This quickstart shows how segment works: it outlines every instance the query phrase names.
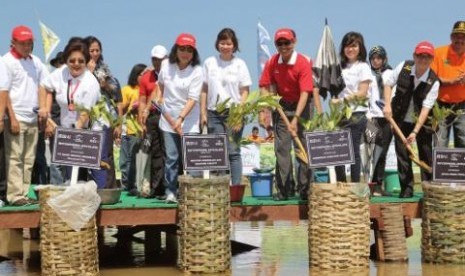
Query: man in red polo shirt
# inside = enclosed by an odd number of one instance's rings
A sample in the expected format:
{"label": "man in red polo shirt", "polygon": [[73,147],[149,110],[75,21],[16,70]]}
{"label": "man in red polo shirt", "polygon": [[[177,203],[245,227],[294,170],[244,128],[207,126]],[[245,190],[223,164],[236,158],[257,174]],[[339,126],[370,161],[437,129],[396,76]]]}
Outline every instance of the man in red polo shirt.
{"label": "man in red polo shirt", "polygon": [[[296,135],[300,138],[304,146],[303,128],[298,122],[300,117],[306,119],[310,119],[310,107],[311,93],[313,89],[312,72],[311,70],[312,66],[311,61],[305,56],[296,52],[295,47],[297,41],[295,33],[292,29],[283,28],[276,31],[274,39],[278,53],[272,56],[267,62],[265,66],[259,83],[261,95],[276,94],[281,96],[280,104],[290,122],[290,126],[287,126],[277,112],[273,112],[273,119],[274,137],[276,157],[276,173],[277,193],[274,200],[285,200],[294,195],[295,189],[295,182],[293,178],[293,171],[291,151],[292,137]],[[308,199],[308,192],[309,182],[311,178],[311,170],[301,160],[297,159],[297,191],[301,199]],[[263,112],[260,115],[260,124],[264,123]]]}
{"label": "man in red polo shirt", "polygon": [[148,137],[150,141],[150,175],[151,189],[149,197],[162,196],[164,195],[164,187],[163,183],[164,175],[164,144],[162,138],[162,134],[159,128],[160,113],[152,107],[148,101],[153,91],[155,90],[162,61],[167,57],[167,52],[166,48],[160,45],[156,45],[152,49],[151,53],[153,69],[145,72],[141,77],[139,83],[139,116],[140,124],[144,127],[145,133]]}

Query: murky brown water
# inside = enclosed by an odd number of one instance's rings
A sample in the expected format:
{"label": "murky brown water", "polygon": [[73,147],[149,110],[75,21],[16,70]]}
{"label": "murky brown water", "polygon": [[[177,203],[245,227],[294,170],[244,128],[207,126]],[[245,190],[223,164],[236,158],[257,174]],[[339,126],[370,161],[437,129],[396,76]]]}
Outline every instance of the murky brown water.
{"label": "murky brown water", "polygon": [[[258,248],[242,253],[234,255],[232,259],[232,275],[252,275],[256,276],[285,275],[310,275],[308,264],[307,231],[306,221],[294,222],[257,223],[243,222],[233,224],[232,240],[257,246]],[[145,256],[143,232],[137,233],[133,239],[118,239],[114,236],[118,229],[110,228],[105,231],[105,244],[100,250],[101,263],[100,267],[101,275],[110,275],[114,276],[125,275],[137,276],[146,275],[185,275],[175,267],[176,261],[175,256],[165,250],[157,253],[150,252]],[[38,250],[38,241],[23,239],[22,232],[15,230],[0,230],[0,276],[35,275],[40,275],[40,260]],[[397,276],[406,275],[424,275],[431,276],[441,275],[454,276],[465,275],[465,266],[451,265],[433,265],[421,263],[420,244],[421,233],[420,220],[415,220],[413,224],[414,228],[414,236],[408,238],[409,261],[405,263],[370,262],[370,270],[359,275]],[[162,249],[169,247],[162,241]],[[337,275],[350,275],[345,272]],[[313,275],[323,275],[320,273],[313,273]],[[336,275],[330,273],[326,275]]]}

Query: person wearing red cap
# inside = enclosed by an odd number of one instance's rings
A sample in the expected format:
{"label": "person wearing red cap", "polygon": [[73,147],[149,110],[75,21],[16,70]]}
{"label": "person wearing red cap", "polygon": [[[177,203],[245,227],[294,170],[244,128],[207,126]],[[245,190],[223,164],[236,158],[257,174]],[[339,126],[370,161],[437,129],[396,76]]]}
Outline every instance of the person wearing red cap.
{"label": "person wearing red cap", "polygon": [[[283,28],[276,31],[274,39],[276,48],[278,53],[272,56],[267,62],[262,73],[259,83],[261,95],[277,94],[281,96],[280,104],[290,122],[289,127],[280,116],[278,112],[273,112],[273,122],[276,159],[276,179],[277,193],[274,197],[275,200],[286,200],[294,195],[295,191],[295,182],[297,182],[297,190],[301,199],[308,199],[308,194],[309,182],[311,178],[311,171],[303,161],[298,158],[297,174],[297,181],[294,181],[291,151],[293,136],[297,136],[304,142],[303,131],[303,127],[298,124],[299,118],[310,119],[310,101],[313,88],[312,71],[312,62],[305,56],[295,51],[295,46],[297,42],[296,35],[292,29],[287,28]],[[265,125],[265,112],[261,112],[259,120],[261,125],[267,129],[271,126]],[[301,143],[305,146],[306,143]]]}
{"label": "person wearing red cap", "polygon": [[454,147],[461,148],[465,148],[465,21],[457,21],[453,26],[450,38],[452,42],[448,45],[439,47],[435,49],[435,55],[431,67],[439,77],[441,84],[439,91],[438,102],[439,106],[449,108],[456,112],[461,110],[462,114],[452,114],[446,118],[445,122],[439,123],[438,137],[438,147],[448,148],[449,144],[449,140],[451,129],[453,129],[454,137]]}
{"label": "person wearing red cap", "polygon": [[[26,205],[34,202],[27,197],[31,180],[31,175],[34,162],[39,130],[38,123],[45,123],[48,115],[46,107],[46,94],[44,90],[39,89],[40,82],[48,76],[48,72],[46,67],[40,60],[40,59],[32,54],[34,39],[31,29],[25,26],[17,26],[12,30],[11,50],[3,56],[11,81],[8,94],[8,126],[5,132],[5,152],[8,181],[7,199],[11,205]],[[38,116],[33,110],[38,107]]]}
{"label": "person wearing red cap", "polygon": [[151,99],[157,102],[160,107],[162,115],[159,124],[163,134],[163,139],[165,147],[165,174],[164,179],[166,198],[166,202],[177,202],[177,193],[178,189],[177,184],[179,168],[181,163],[181,136],[188,133],[200,133],[199,124],[200,120],[199,101],[203,78],[199,55],[196,46],[196,40],[193,35],[186,33],[182,33],[177,38],[171,49],[168,60],[162,63],[160,72],[158,76],[158,86],[156,92],[151,94]]}
{"label": "person wearing red cap", "polygon": [[[426,128],[424,127],[431,109],[436,101],[440,84],[437,75],[430,68],[434,55],[434,47],[430,42],[422,41],[415,48],[413,55],[413,60],[407,60],[402,62],[389,74],[383,76],[384,84],[384,93],[385,105],[383,111],[386,117],[392,117],[407,138],[407,143],[411,144],[416,141],[420,159],[431,166],[432,162],[432,152],[433,134],[430,127]],[[396,134],[395,139],[395,147],[397,158],[397,162],[399,177],[401,188],[400,198],[406,198],[413,197],[413,188],[414,180],[412,166],[412,162],[409,157],[409,153],[404,143],[400,137]],[[432,181],[432,174],[422,170],[421,175],[423,181]],[[395,90],[391,89],[395,86]]]}

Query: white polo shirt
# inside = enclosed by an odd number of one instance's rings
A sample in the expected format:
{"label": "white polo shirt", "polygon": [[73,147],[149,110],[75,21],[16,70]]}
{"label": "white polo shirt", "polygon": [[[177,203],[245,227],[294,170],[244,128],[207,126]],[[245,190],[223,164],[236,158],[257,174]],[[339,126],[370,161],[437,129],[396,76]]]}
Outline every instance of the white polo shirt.
{"label": "white polo shirt", "polygon": [[[89,109],[96,104],[100,97],[100,86],[97,80],[91,72],[86,69],[82,75],[76,78],[72,77],[67,66],[62,66],[50,74],[47,78],[43,80],[41,84],[47,91],[56,93],[56,100],[60,108],[61,113],[60,114],[61,125],[67,128],[71,128],[78,118],[78,113],[75,111],[70,111],[68,107],[68,100],[69,94],[73,93],[73,100],[75,105],[79,105]],[[68,90],[68,85],[70,86]]]}
{"label": "white polo shirt", "polygon": [[218,56],[214,56],[206,59],[203,66],[203,71],[204,83],[207,84],[208,88],[207,106],[208,110],[216,110],[217,104],[225,101],[230,97],[229,107],[231,103],[240,103],[241,99],[240,88],[251,86],[252,83],[249,71],[245,62],[241,59],[237,57],[233,57],[233,59],[228,61],[223,60]]}
{"label": "white polo shirt", "polygon": [[48,76],[48,70],[38,57],[31,55],[27,58],[18,58],[9,52],[3,56],[3,60],[7,68],[10,80],[9,95],[10,100],[17,119],[19,121],[27,123],[33,123],[37,121],[37,114],[32,111],[39,106],[39,88],[40,82]]}
{"label": "white polo shirt", "polygon": [[[438,92],[440,84],[438,80],[432,85],[431,89],[423,101],[422,106],[431,109],[433,106],[438,96]],[[397,65],[397,66],[391,73],[386,75],[385,78],[383,74],[383,80],[386,85],[393,87],[397,82],[400,73],[404,67],[405,61],[404,61]],[[418,85],[422,82],[427,82],[429,73],[431,69],[428,68],[423,75],[418,78],[415,75],[415,65],[413,65],[411,70],[411,74],[414,78],[414,89],[416,89]],[[414,113],[414,109],[413,96],[410,101],[406,116],[405,117],[404,122],[415,123],[416,120]],[[392,97],[396,96],[395,95],[395,90],[393,90]]]}
{"label": "white polo shirt", "polygon": [[7,71],[7,69],[3,61],[1,55],[0,57],[0,91],[8,91],[10,86],[10,80],[9,75]]}
{"label": "white polo shirt", "polygon": [[[346,87],[339,93],[338,98],[343,98],[347,96],[352,95],[358,92],[360,82],[367,81],[372,82],[373,76],[371,72],[370,66],[365,62],[358,61],[352,64],[347,64],[346,68],[342,69],[342,74]],[[357,106],[354,111],[359,113],[359,111],[364,112],[368,110],[368,108],[363,106]]]}
{"label": "white polo shirt", "polygon": [[[203,77],[202,76],[202,67],[198,65],[194,67],[190,65],[182,70],[179,69],[176,63],[172,64],[165,60],[162,64],[158,79],[159,83],[164,86],[164,91],[162,91],[164,100],[164,108],[166,113],[170,115],[172,119],[176,120],[187,103],[188,99],[193,99],[196,103],[190,113],[185,118],[182,127],[183,133],[200,133],[199,125],[200,109],[198,103],[202,86]],[[164,116],[161,116],[160,123],[160,127],[163,131],[175,133],[175,132]]]}

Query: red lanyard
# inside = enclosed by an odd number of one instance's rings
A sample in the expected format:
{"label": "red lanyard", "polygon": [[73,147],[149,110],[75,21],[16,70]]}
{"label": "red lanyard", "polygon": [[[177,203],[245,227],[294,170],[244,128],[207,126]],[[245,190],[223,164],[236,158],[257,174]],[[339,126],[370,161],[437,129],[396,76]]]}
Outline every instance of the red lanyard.
{"label": "red lanyard", "polygon": [[71,79],[68,82],[67,93],[68,107],[70,111],[74,111],[74,95],[76,92],[80,84],[80,82],[78,79],[76,84],[70,94]]}

